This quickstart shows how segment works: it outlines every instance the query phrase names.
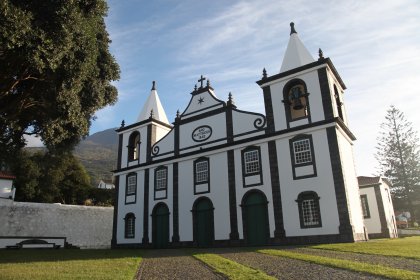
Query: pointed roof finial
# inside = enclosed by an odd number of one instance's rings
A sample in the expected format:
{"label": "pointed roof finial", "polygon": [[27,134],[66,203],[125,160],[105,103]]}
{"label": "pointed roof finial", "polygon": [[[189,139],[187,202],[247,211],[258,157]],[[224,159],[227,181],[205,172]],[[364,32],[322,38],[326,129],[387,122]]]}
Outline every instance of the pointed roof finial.
{"label": "pointed roof finial", "polygon": [[207,79],[207,87],[210,87],[210,81],[211,80]]}
{"label": "pointed roof finial", "polygon": [[156,90],[156,82],[154,81],[152,81],[152,89],[150,90]]}
{"label": "pointed roof finial", "polygon": [[194,89],[194,91],[197,91],[197,84],[195,84]]}
{"label": "pointed roof finial", "polygon": [[263,68],[263,77],[261,78],[266,79],[267,77],[267,72],[265,68]]}
{"label": "pointed roof finial", "polygon": [[180,116],[179,108],[176,113],[176,118],[179,118]]}
{"label": "pointed roof finial", "polygon": [[120,128],[123,128],[125,126],[125,122],[126,121],[122,120]]}
{"label": "pointed roof finial", "polygon": [[323,56],[323,52],[321,48],[319,48],[319,59],[317,60],[320,60],[324,58]]}
{"label": "pointed roof finial", "polygon": [[154,116],[153,108],[152,110],[151,108],[150,115],[151,120]]}
{"label": "pointed roof finial", "polygon": [[290,35],[292,35],[294,33],[298,34],[297,33],[295,29],[294,24],[293,22],[290,23],[291,29]]}

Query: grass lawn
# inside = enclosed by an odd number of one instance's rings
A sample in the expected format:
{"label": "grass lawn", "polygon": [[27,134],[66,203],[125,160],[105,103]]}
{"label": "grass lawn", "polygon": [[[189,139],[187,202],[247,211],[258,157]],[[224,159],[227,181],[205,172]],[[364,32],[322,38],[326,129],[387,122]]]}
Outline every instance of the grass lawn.
{"label": "grass lawn", "polygon": [[310,255],[282,250],[267,249],[265,250],[258,250],[257,252],[276,256],[300,260],[313,263],[332,267],[339,268],[371,274],[383,277],[394,279],[420,279],[420,273],[399,269],[389,267],[380,265],[376,265],[365,263],[353,261]]}
{"label": "grass lawn", "polygon": [[205,263],[209,266],[216,270],[216,271],[225,275],[230,279],[255,279],[270,280],[277,279],[270,276],[259,270],[251,268],[222,257],[215,254],[206,253],[204,254],[194,254],[193,256],[199,260]]}
{"label": "grass lawn", "polygon": [[141,260],[141,251],[137,250],[15,250],[1,250],[0,259],[0,279],[30,279],[32,280],[43,279],[133,279]]}
{"label": "grass lawn", "polygon": [[334,250],[339,251],[359,253],[370,254],[375,254],[379,255],[401,257],[415,259],[420,259],[420,236],[412,236],[414,237],[409,237],[394,239],[385,239],[371,240],[367,242],[350,243],[330,244],[325,244],[312,246],[309,248],[321,249]]}

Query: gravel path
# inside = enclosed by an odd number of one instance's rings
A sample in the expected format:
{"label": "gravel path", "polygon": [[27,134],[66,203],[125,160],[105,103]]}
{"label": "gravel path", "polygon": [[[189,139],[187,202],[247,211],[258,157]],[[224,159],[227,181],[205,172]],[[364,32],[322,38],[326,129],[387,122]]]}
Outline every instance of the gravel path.
{"label": "gravel path", "polygon": [[385,279],[378,277],[356,272],[333,268],[329,267],[291,259],[251,252],[235,252],[231,250],[213,249],[211,251],[234,261],[263,271],[269,275],[281,279],[346,279],[350,280],[367,279]]}
{"label": "gravel path", "polygon": [[197,260],[187,254],[181,250],[167,249],[165,250],[150,250],[145,253],[138,273],[137,279],[197,279],[225,279],[220,275],[215,273],[209,268]]}
{"label": "gravel path", "polygon": [[[306,254],[322,256],[333,258],[349,260],[375,264],[408,270],[416,272],[420,272],[420,261],[412,259],[401,258],[397,257],[391,257],[376,255],[362,254],[356,253],[327,250],[304,248],[291,248],[285,250]],[[274,249],[279,249],[278,247]],[[284,247],[280,249],[285,249]]]}

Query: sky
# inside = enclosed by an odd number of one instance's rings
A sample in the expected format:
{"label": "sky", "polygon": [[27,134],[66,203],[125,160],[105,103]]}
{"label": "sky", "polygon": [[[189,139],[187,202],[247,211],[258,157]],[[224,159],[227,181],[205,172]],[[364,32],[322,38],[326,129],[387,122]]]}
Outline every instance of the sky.
{"label": "sky", "polygon": [[322,49],[325,57],[330,58],[347,87],[344,98],[350,129],[357,138],[354,144],[355,164],[358,175],[370,176],[376,174],[377,162],[374,155],[381,124],[390,105],[394,105],[403,112],[415,129],[420,131],[420,0],[378,1],[321,1],[303,0],[283,1],[181,0],[177,1],[165,0],[108,0],[109,9],[106,24],[111,40],[110,49],[121,69],[121,79],[114,83],[119,93],[118,102],[97,112],[89,134],[119,126],[124,119],[126,125],[136,122],[139,113],[150,92],[152,81],[156,81],[159,96],[170,122],[174,120],[177,109],[183,111],[187,105],[194,86],[201,74],[209,78],[218,98],[226,101],[230,91],[239,109],[264,113],[262,91],[255,82],[261,78],[262,68],[266,68],[269,76],[279,73],[290,32],[290,22],[294,21],[299,37],[314,58],[318,58],[318,48]]}

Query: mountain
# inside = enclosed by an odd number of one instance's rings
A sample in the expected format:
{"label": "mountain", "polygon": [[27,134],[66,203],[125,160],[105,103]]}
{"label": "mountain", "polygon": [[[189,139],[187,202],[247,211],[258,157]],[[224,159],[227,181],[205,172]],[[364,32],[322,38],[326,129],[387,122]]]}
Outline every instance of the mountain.
{"label": "mountain", "polygon": [[112,173],[111,171],[116,169],[118,144],[118,137],[115,131],[116,128],[112,128],[95,133],[87,137],[79,143],[74,152],[74,154],[82,163],[88,172],[91,178],[92,185],[97,186],[100,180],[112,180]]}

